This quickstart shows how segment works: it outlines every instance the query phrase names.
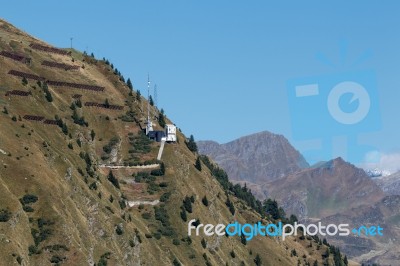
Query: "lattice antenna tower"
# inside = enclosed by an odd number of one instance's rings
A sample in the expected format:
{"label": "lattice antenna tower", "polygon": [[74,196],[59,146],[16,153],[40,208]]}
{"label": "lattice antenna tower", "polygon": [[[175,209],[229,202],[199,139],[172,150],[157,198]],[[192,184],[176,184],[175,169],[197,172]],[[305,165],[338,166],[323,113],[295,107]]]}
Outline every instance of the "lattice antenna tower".
{"label": "lattice antenna tower", "polygon": [[153,91],[154,99],[154,105],[157,109],[158,104],[158,100],[157,89],[157,84],[155,84],[154,87],[154,93]]}

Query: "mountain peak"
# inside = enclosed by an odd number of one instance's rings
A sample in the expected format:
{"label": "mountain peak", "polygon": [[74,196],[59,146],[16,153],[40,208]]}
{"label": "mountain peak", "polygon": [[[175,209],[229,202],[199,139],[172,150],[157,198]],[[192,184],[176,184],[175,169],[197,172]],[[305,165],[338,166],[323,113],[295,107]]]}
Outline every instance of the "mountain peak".
{"label": "mountain peak", "polygon": [[349,162],[345,161],[342,157],[338,157],[336,158],[329,161],[328,160],[328,164],[330,164],[334,167],[346,166],[350,166],[350,165],[352,166]]}
{"label": "mountain peak", "polygon": [[257,138],[258,139],[281,139],[287,141],[287,139],[282,135],[273,133],[265,130],[266,131],[263,131],[255,133],[249,135],[243,136],[235,140],[234,140],[230,142],[240,141]]}
{"label": "mountain peak", "polygon": [[346,162],[342,157],[338,157],[332,160],[335,162],[340,163],[346,163]]}
{"label": "mountain peak", "polygon": [[291,146],[288,140],[282,135],[275,134],[268,131],[264,131],[242,137],[224,144],[218,144],[215,142],[198,142],[199,152],[209,156],[213,159],[225,169],[232,180],[245,181],[256,183],[260,183],[276,179],[291,173],[293,173],[309,166],[307,162],[299,152]]}

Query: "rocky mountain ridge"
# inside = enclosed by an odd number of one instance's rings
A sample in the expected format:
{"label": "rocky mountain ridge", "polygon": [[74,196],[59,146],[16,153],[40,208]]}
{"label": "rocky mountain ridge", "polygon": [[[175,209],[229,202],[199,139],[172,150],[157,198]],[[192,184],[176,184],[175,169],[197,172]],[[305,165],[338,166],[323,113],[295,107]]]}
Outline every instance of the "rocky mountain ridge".
{"label": "rocky mountain ridge", "polygon": [[248,181],[253,183],[257,183],[274,180],[298,171],[309,166],[301,154],[291,146],[285,137],[266,131],[243,137],[233,141],[223,144],[219,144],[212,141],[198,141],[199,152],[207,155],[211,157],[222,167],[227,171],[231,179],[235,181]]}

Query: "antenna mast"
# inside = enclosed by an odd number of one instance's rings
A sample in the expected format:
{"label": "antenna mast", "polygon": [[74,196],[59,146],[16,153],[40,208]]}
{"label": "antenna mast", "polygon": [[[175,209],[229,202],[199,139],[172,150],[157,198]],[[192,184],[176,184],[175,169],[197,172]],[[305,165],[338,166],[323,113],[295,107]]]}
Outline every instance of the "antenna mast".
{"label": "antenna mast", "polygon": [[153,131],[152,123],[150,119],[150,84],[149,73],[148,75],[148,82],[147,87],[148,95],[147,112],[147,121],[146,130],[146,134],[147,136],[150,131]]}
{"label": "antenna mast", "polygon": [[150,120],[150,84],[149,73],[148,75],[148,82],[147,86],[148,96],[148,104],[147,108],[148,106],[147,110],[148,108],[147,121],[149,124]]}
{"label": "antenna mast", "polygon": [[158,102],[157,89],[157,84],[155,84],[154,87],[154,94],[153,92],[154,98],[154,106],[157,107],[158,106]]}

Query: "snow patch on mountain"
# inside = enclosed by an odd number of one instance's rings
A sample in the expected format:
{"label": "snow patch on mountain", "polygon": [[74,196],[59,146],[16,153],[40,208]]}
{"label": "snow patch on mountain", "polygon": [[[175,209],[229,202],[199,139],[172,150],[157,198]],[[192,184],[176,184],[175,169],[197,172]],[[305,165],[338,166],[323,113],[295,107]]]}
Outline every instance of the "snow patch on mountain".
{"label": "snow patch on mountain", "polygon": [[359,167],[364,169],[368,176],[375,178],[378,177],[384,177],[396,172],[400,171],[400,152],[394,153],[384,153],[377,151],[372,151],[374,152],[367,153],[364,159],[364,162],[358,165]]}
{"label": "snow patch on mountain", "polygon": [[372,178],[376,178],[383,177],[391,175],[391,172],[387,170],[383,170],[376,168],[374,169],[364,169],[364,170],[368,176]]}

